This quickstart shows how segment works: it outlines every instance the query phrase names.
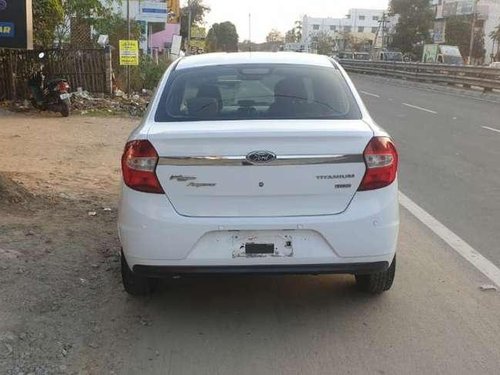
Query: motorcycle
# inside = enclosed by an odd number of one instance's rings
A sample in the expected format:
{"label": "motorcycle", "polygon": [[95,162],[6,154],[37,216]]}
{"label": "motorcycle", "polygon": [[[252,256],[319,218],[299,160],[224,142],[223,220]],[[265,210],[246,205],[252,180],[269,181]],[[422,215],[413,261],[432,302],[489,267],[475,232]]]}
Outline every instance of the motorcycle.
{"label": "motorcycle", "polygon": [[[31,102],[34,107],[42,111],[48,111],[59,112],[64,117],[68,117],[71,110],[71,95],[69,92],[70,86],[67,80],[62,78],[57,78],[49,80],[45,83],[44,65],[40,63],[40,69],[32,73],[29,78],[28,83],[32,96],[31,98]],[[38,55],[41,60],[46,56],[43,52]]]}

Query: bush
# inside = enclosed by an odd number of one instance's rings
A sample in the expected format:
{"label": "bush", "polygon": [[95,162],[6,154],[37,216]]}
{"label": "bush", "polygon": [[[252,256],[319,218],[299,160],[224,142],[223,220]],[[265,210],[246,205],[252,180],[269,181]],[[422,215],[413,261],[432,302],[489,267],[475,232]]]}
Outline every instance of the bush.
{"label": "bush", "polygon": [[170,60],[160,58],[157,64],[150,56],[144,56],[141,59],[139,68],[143,87],[141,88],[149,89],[151,90],[156,88],[163,75],[168,68],[171,63]]}
{"label": "bush", "polygon": [[[143,89],[154,90],[165,72],[171,63],[171,61],[165,58],[160,57],[157,64],[149,55],[144,55],[140,57],[139,66],[131,66],[130,69],[131,89],[137,92]],[[126,67],[120,66],[117,72],[116,78],[117,78],[119,88],[125,91],[126,89]]]}

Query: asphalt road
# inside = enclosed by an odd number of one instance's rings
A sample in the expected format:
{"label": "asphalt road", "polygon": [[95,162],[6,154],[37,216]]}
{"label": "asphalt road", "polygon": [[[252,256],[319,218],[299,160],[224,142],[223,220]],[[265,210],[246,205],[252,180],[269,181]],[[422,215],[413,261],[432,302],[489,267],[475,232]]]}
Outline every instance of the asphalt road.
{"label": "asphalt road", "polygon": [[455,96],[413,87],[402,87],[400,82],[376,77],[352,74],[351,75],[371,114],[380,126],[385,128],[396,140],[401,155],[400,180],[401,191],[495,264],[500,267],[500,104],[482,101],[472,98]]}
{"label": "asphalt road", "polygon": [[355,291],[353,276],[313,276],[209,279],[184,279],[165,286],[151,299],[117,304],[107,307],[115,313],[122,310],[147,315],[152,323],[121,344],[124,350],[114,351],[112,357],[123,365],[115,373],[126,374],[329,374],[498,374],[500,325],[500,296],[496,291],[480,291],[478,286],[487,281],[484,277],[436,237],[406,210],[402,210],[402,220],[396,281],[392,291],[376,298]]}
{"label": "asphalt road", "polygon": [[[158,294],[146,301],[136,302],[134,310],[149,314],[152,325],[137,333],[118,354],[124,366],[117,372],[130,374],[330,374],[498,374],[500,359],[500,293],[496,291],[480,291],[480,286],[491,282],[406,209],[402,209],[396,283],[390,292],[376,298],[355,292],[353,276],[326,276],[197,280],[181,280],[163,286]],[[383,83],[375,79],[355,76],[355,80],[372,114],[396,139],[401,153],[400,183],[402,192],[495,263],[500,265],[500,198],[500,177],[498,165],[500,158],[500,134],[483,126],[499,129],[500,105]]]}

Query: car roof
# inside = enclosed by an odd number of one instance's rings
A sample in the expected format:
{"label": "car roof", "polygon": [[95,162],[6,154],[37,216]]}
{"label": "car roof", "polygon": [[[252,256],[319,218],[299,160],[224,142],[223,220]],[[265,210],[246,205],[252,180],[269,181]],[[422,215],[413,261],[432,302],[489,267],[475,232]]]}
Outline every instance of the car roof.
{"label": "car roof", "polygon": [[291,52],[238,52],[236,53],[212,53],[183,57],[176,66],[176,70],[188,69],[198,67],[222,65],[257,64],[283,64],[306,65],[326,67],[331,67],[335,66],[327,56],[303,53]]}

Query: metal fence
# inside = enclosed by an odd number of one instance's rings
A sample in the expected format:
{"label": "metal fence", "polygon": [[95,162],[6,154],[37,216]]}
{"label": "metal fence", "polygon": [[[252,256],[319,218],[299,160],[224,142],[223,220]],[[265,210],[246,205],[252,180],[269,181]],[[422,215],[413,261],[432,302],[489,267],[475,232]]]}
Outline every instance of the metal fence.
{"label": "metal fence", "polygon": [[[111,52],[103,49],[85,49],[75,50],[55,49],[53,50],[44,50],[45,56],[43,60],[44,68],[48,79],[59,77],[67,79],[74,91],[78,86],[92,93],[112,93],[112,79]],[[41,51],[13,50],[0,50],[0,100],[24,99],[29,95],[27,83],[29,77],[40,65],[41,60],[37,57]]]}
{"label": "metal fence", "polygon": [[470,88],[472,86],[483,88],[485,92],[496,90],[500,90],[500,69],[496,68],[471,66],[464,66],[437,64],[416,63],[394,62],[372,61],[348,60],[340,60],[340,63],[347,71],[354,72],[380,75],[422,81],[427,81],[439,83],[446,83],[452,85],[459,85]]}

